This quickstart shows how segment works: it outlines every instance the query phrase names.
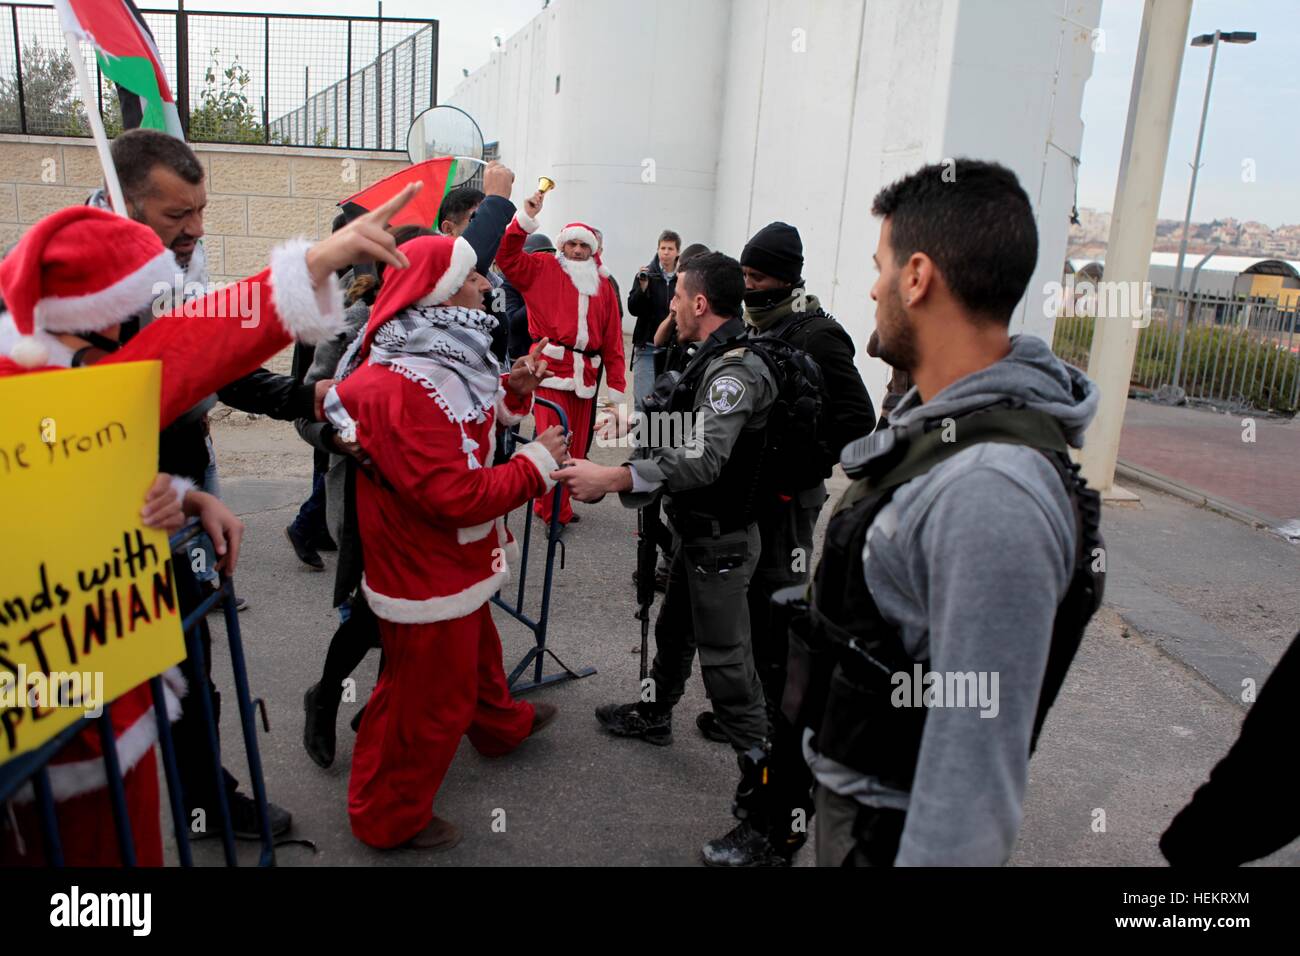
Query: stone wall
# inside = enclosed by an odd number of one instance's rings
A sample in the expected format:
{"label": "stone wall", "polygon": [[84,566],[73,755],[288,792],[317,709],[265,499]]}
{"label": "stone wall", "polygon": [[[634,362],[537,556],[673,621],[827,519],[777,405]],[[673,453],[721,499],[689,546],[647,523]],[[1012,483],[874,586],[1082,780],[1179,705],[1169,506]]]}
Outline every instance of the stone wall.
{"label": "stone wall", "polygon": [[[407,165],[405,155],[383,152],[205,144],[195,149],[206,170],[208,199],[205,244],[211,279],[223,282],[255,273],[266,265],[271,247],[292,235],[318,238],[328,233],[339,200]],[[0,134],[0,250],[7,250],[31,223],[65,206],[84,203],[90,191],[104,184],[96,149],[85,139]]]}

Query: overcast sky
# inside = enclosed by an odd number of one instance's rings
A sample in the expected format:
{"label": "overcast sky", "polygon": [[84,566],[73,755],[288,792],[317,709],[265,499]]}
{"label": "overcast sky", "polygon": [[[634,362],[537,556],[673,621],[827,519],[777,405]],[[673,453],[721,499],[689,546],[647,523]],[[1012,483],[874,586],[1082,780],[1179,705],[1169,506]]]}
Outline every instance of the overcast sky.
{"label": "overcast sky", "polygon": [[[495,34],[504,40],[523,26],[544,7],[541,0],[384,0],[384,17],[405,17],[439,20],[439,98],[447,98],[462,77],[462,69],[473,70],[487,61]],[[376,16],[378,4],[361,0],[187,0],[187,8],[196,10],[367,16]],[[175,9],[175,0],[134,0],[141,9]]]}
{"label": "overcast sky", "polygon": [[[1296,124],[1300,89],[1300,1],[1287,0],[1195,0],[1188,37],[1219,31],[1255,31],[1259,39],[1248,45],[1220,44],[1211,95],[1193,221],[1230,217],[1259,220],[1275,228],[1286,223],[1300,223],[1300,125]],[[1143,6],[1142,0],[1104,0],[1101,20],[1106,50],[1095,55],[1093,74],[1086,88],[1083,109],[1085,129],[1080,168],[1079,205],[1106,210],[1112,207]],[[1180,221],[1184,214],[1210,57],[1210,47],[1186,48],[1159,216]],[[1253,161],[1255,182],[1243,181],[1243,163]]]}
{"label": "overcast sky", "polygon": [[[1194,216],[1199,222],[1229,216],[1263,221],[1271,226],[1300,222],[1300,126],[1296,119],[1300,97],[1300,0],[1196,0],[1189,35],[1224,30],[1255,30],[1260,37],[1253,45],[1221,45],[1214,83]],[[1085,131],[1079,180],[1079,203],[1086,208],[1109,209],[1112,203],[1143,6],[1142,0],[1104,0],[1101,24],[1106,48],[1096,54],[1083,105]],[[434,18],[440,21],[439,98],[448,98],[465,69],[473,70],[487,62],[495,34],[505,40],[543,8],[542,0],[385,0],[384,16]],[[1186,49],[1160,212],[1162,218],[1180,219],[1183,215],[1210,52],[1206,47]],[[191,0],[191,9],[374,15],[377,5],[359,0]],[[175,7],[170,0],[136,0],[144,8]],[[1254,182],[1244,181],[1243,163],[1253,161]]]}

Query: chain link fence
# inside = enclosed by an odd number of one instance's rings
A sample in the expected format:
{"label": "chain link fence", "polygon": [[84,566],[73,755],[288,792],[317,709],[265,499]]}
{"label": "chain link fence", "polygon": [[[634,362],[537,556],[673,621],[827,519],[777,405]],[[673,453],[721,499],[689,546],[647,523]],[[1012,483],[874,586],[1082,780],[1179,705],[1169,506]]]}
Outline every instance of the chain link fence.
{"label": "chain link fence", "polygon": [[[437,20],[283,14],[219,13],[142,9],[141,13],[155,40],[189,141],[285,145],[402,151],[412,118],[437,102],[438,26]],[[55,9],[36,4],[0,4],[0,132],[36,135],[89,136],[76,77]],[[98,107],[110,137],[122,130],[121,112],[114,86],[101,76],[91,47],[83,43],[81,52],[98,87]]]}
{"label": "chain link fence", "polygon": [[[1154,290],[1146,325],[1140,328],[1131,381],[1134,386],[1177,395],[1223,407],[1290,413],[1300,410],[1300,299],[1267,298],[1189,291]],[[1052,348],[1061,359],[1087,371],[1098,297],[1081,284],[1082,292],[1057,319]],[[1130,321],[1119,315],[1106,321]]]}

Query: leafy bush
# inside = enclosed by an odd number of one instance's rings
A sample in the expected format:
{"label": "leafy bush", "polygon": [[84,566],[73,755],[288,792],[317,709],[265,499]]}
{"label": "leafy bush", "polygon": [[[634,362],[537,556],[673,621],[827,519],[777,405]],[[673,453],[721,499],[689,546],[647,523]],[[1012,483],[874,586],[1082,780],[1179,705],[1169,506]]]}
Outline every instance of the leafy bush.
{"label": "leafy bush", "polygon": [[219,57],[219,48],[211,51],[212,60],[205,72],[204,85],[190,111],[189,138],[191,142],[264,143],[266,138],[259,111],[249,101],[247,90],[252,77],[236,56],[229,67],[222,67]]}
{"label": "leafy bush", "polygon": [[[1286,350],[1286,334],[1277,342],[1239,328],[1217,325],[1204,325],[1188,329],[1185,339],[1180,383],[1189,395],[1245,404],[1258,409],[1293,413],[1298,410],[1293,398],[1300,373],[1300,355]],[[1140,330],[1131,381],[1151,388],[1172,382],[1177,352],[1177,331],[1163,323],[1155,322]],[[1058,319],[1052,349],[1063,360],[1086,370],[1095,319],[1080,317]],[[1292,340],[1292,348],[1300,344],[1300,329]]]}

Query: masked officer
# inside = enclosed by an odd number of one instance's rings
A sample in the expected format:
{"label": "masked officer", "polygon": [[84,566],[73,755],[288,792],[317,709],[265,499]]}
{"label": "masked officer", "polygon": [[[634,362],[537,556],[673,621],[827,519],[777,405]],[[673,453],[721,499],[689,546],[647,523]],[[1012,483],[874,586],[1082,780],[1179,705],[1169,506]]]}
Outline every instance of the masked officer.
{"label": "masked officer", "polygon": [[720,252],[693,257],[679,272],[672,303],[680,341],[700,344],[685,370],[660,376],[647,403],[637,450],[629,462],[613,468],[575,459],[553,474],[582,502],[618,491],[626,507],[639,507],[661,492],[675,538],[668,585],[655,630],[656,654],[639,702],[598,707],[596,718],[610,733],[668,746],[672,739],[672,708],[681,698],[697,648],[702,676],[720,727],[738,755],[742,773],[732,810],[742,822],[724,837],[705,846],[706,863],[741,853],[757,862],[786,863],[769,849],[765,816],[769,722],[749,638],[748,586],[758,562],[761,547],[754,510],[763,493],[763,458],[769,412],[777,396],[777,384],[763,359],[744,345],[741,307],[745,284],[739,263]]}
{"label": "masked officer", "polygon": [[[875,412],[854,361],[855,348],[848,334],[805,288],[803,247],[798,229],[783,222],[772,222],[760,229],[744,247],[740,259],[746,287],[743,317],[751,335],[777,338],[803,351],[816,362],[822,377],[823,420],[816,436],[825,454],[807,462],[801,480],[784,494],[771,496],[758,515],[762,554],[748,593],[753,653],[770,709],[773,737],[790,737],[789,745],[773,749],[777,756],[791,755],[792,759],[775,767],[775,788],[784,809],[779,812],[799,828],[780,837],[791,853],[804,843],[802,823],[812,812],[812,778],[800,755],[794,728],[782,720],[777,709],[785,683],[787,654],[783,629],[771,628],[771,597],[778,589],[807,583],[812,565],[814,529],[828,495],[824,484],[845,445],[874,430]],[[696,725],[708,739],[725,742],[714,713],[706,711],[697,716]]]}
{"label": "masked officer", "polygon": [[[786,648],[771,639],[767,622],[772,594],[780,588],[807,582],[812,563],[814,529],[828,495],[825,483],[846,444],[873,431],[875,412],[854,360],[855,350],[847,331],[820,306],[817,296],[807,293],[802,275],[803,249],[798,229],[783,222],[773,222],[759,230],[744,247],[740,259],[746,285],[744,319],[751,335],[777,338],[807,353],[817,364],[823,378],[824,421],[818,435],[827,457],[810,465],[806,481],[791,493],[771,501],[758,519],[763,553],[749,596],[754,651],[764,689],[770,702],[779,702],[785,679]],[[714,723],[706,712],[696,723],[710,737]]]}

